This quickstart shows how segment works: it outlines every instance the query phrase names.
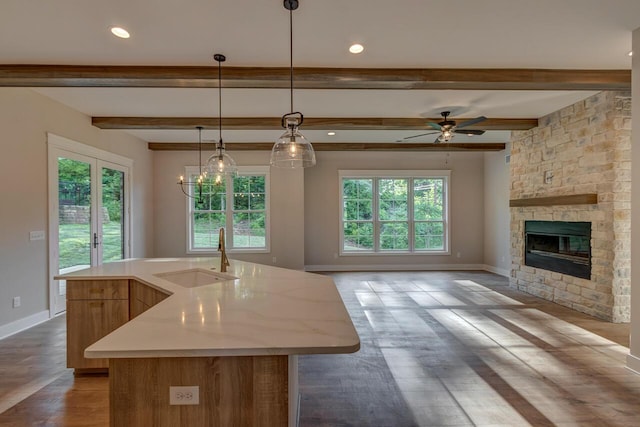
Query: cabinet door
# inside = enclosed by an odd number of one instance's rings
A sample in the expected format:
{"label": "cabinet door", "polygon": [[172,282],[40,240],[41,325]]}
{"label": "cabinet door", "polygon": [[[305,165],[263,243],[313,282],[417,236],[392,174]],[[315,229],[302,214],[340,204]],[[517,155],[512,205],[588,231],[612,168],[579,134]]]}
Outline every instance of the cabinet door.
{"label": "cabinet door", "polygon": [[131,318],[134,318],[145,311],[168,297],[169,295],[143,283],[134,280],[130,280],[130,308]]}
{"label": "cabinet door", "polygon": [[67,367],[76,368],[108,368],[108,359],[84,359],[84,349],[128,321],[129,313],[129,300],[67,300]]}
{"label": "cabinet door", "polygon": [[130,305],[130,319],[132,319],[136,317],[141,314],[149,308],[139,299],[138,298],[134,298],[132,293],[132,297],[129,301]]}

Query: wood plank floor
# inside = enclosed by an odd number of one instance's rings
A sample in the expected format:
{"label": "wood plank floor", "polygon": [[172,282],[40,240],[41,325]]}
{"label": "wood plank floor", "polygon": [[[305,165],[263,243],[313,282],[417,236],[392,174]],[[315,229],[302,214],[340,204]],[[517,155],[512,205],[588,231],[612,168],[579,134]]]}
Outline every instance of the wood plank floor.
{"label": "wood plank floor", "polygon": [[[625,359],[628,349],[629,326],[603,322],[548,302],[509,289],[507,279],[485,272],[411,272],[369,273],[332,273],[361,337],[362,349],[353,355],[320,355],[300,357],[301,426],[537,426],[640,426],[640,377],[625,369]],[[76,377],[64,367],[65,333],[64,317],[60,317],[0,341],[0,426],[108,426],[107,377]]]}

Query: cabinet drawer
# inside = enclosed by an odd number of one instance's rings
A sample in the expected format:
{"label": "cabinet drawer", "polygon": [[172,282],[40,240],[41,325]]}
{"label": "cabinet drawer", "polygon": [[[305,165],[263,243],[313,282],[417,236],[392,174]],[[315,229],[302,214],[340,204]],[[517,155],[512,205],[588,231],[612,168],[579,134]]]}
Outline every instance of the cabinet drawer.
{"label": "cabinet drawer", "polygon": [[112,300],[129,298],[129,291],[128,280],[67,280],[67,300],[78,300],[99,299]]}

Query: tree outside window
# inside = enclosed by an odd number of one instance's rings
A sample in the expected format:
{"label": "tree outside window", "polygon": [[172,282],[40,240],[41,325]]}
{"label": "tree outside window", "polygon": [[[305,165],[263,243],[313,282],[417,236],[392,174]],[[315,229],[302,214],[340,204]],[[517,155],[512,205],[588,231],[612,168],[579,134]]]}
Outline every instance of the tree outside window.
{"label": "tree outside window", "polygon": [[[386,175],[375,176],[376,172],[372,172],[372,176],[348,176],[350,171],[341,171],[342,219],[342,253],[436,253],[440,254],[447,251],[447,209],[446,204],[448,171],[440,176],[422,173],[426,176],[393,176],[393,171]],[[357,175],[368,171],[352,171]],[[407,175],[407,171],[401,171],[397,175]]]}
{"label": "tree outside window", "polygon": [[[237,176],[233,178],[226,177],[217,181],[210,177],[204,180],[201,197],[190,198],[189,205],[189,229],[190,233],[189,252],[207,252],[216,251],[218,247],[219,233],[220,228],[227,230],[226,237],[226,246],[228,250],[250,251],[268,251],[269,247],[268,232],[268,168],[240,168]],[[197,177],[197,171],[191,170],[191,178],[193,182]]]}

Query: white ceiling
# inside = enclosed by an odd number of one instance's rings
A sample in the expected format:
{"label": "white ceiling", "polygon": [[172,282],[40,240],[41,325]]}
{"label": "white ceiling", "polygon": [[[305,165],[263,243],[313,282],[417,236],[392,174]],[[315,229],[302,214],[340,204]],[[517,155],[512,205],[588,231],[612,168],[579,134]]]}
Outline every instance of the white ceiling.
{"label": "white ceiling", "polygon": [[[442,0],[300,0],[300,8],[294,12],[294,65],[303,67],[536,68],[583,69],[630,69],[631,32],[640,26],[640,0]],[[223,66],[289,66],[288,15],[280,0],[119,0],[99,1],[77,0],[1,0],[0,5],[0,62],[6,64],[133,65],[215,65],[211,54],[222,53],[228,57]],[[460,117],[524,118],[539,117],[591,95],[588,91],[480,91],[444,90],[426,91],[296,90],[295,107],[309,117],[433,117],[447,108]],[[91,116],[217,116],[217,89],[97,88],[41,88],[37,91]],[[288,111],[288,91],[279,89],[223,89],[223,116],[233,117],[279,116]],[[391,142],[420,131],[343,131],[330,138],[322,131],[303,131],[311,141]],[[196,141],[196,131],[137,131],[129,131],[147,141]],[[224,131],[225,142],[266,141],[277,138],[279,131]],[[489,132],[473,141],[501,142],[508,140],[508,132]],[[132,37],[126,41],[113,37],[108,29],[115,24],[129,29]],[[352,42],[364,43],[365,51],[358,56],[346,52]],[[468,138],[458,135],[457,140],[466,142]]]}

